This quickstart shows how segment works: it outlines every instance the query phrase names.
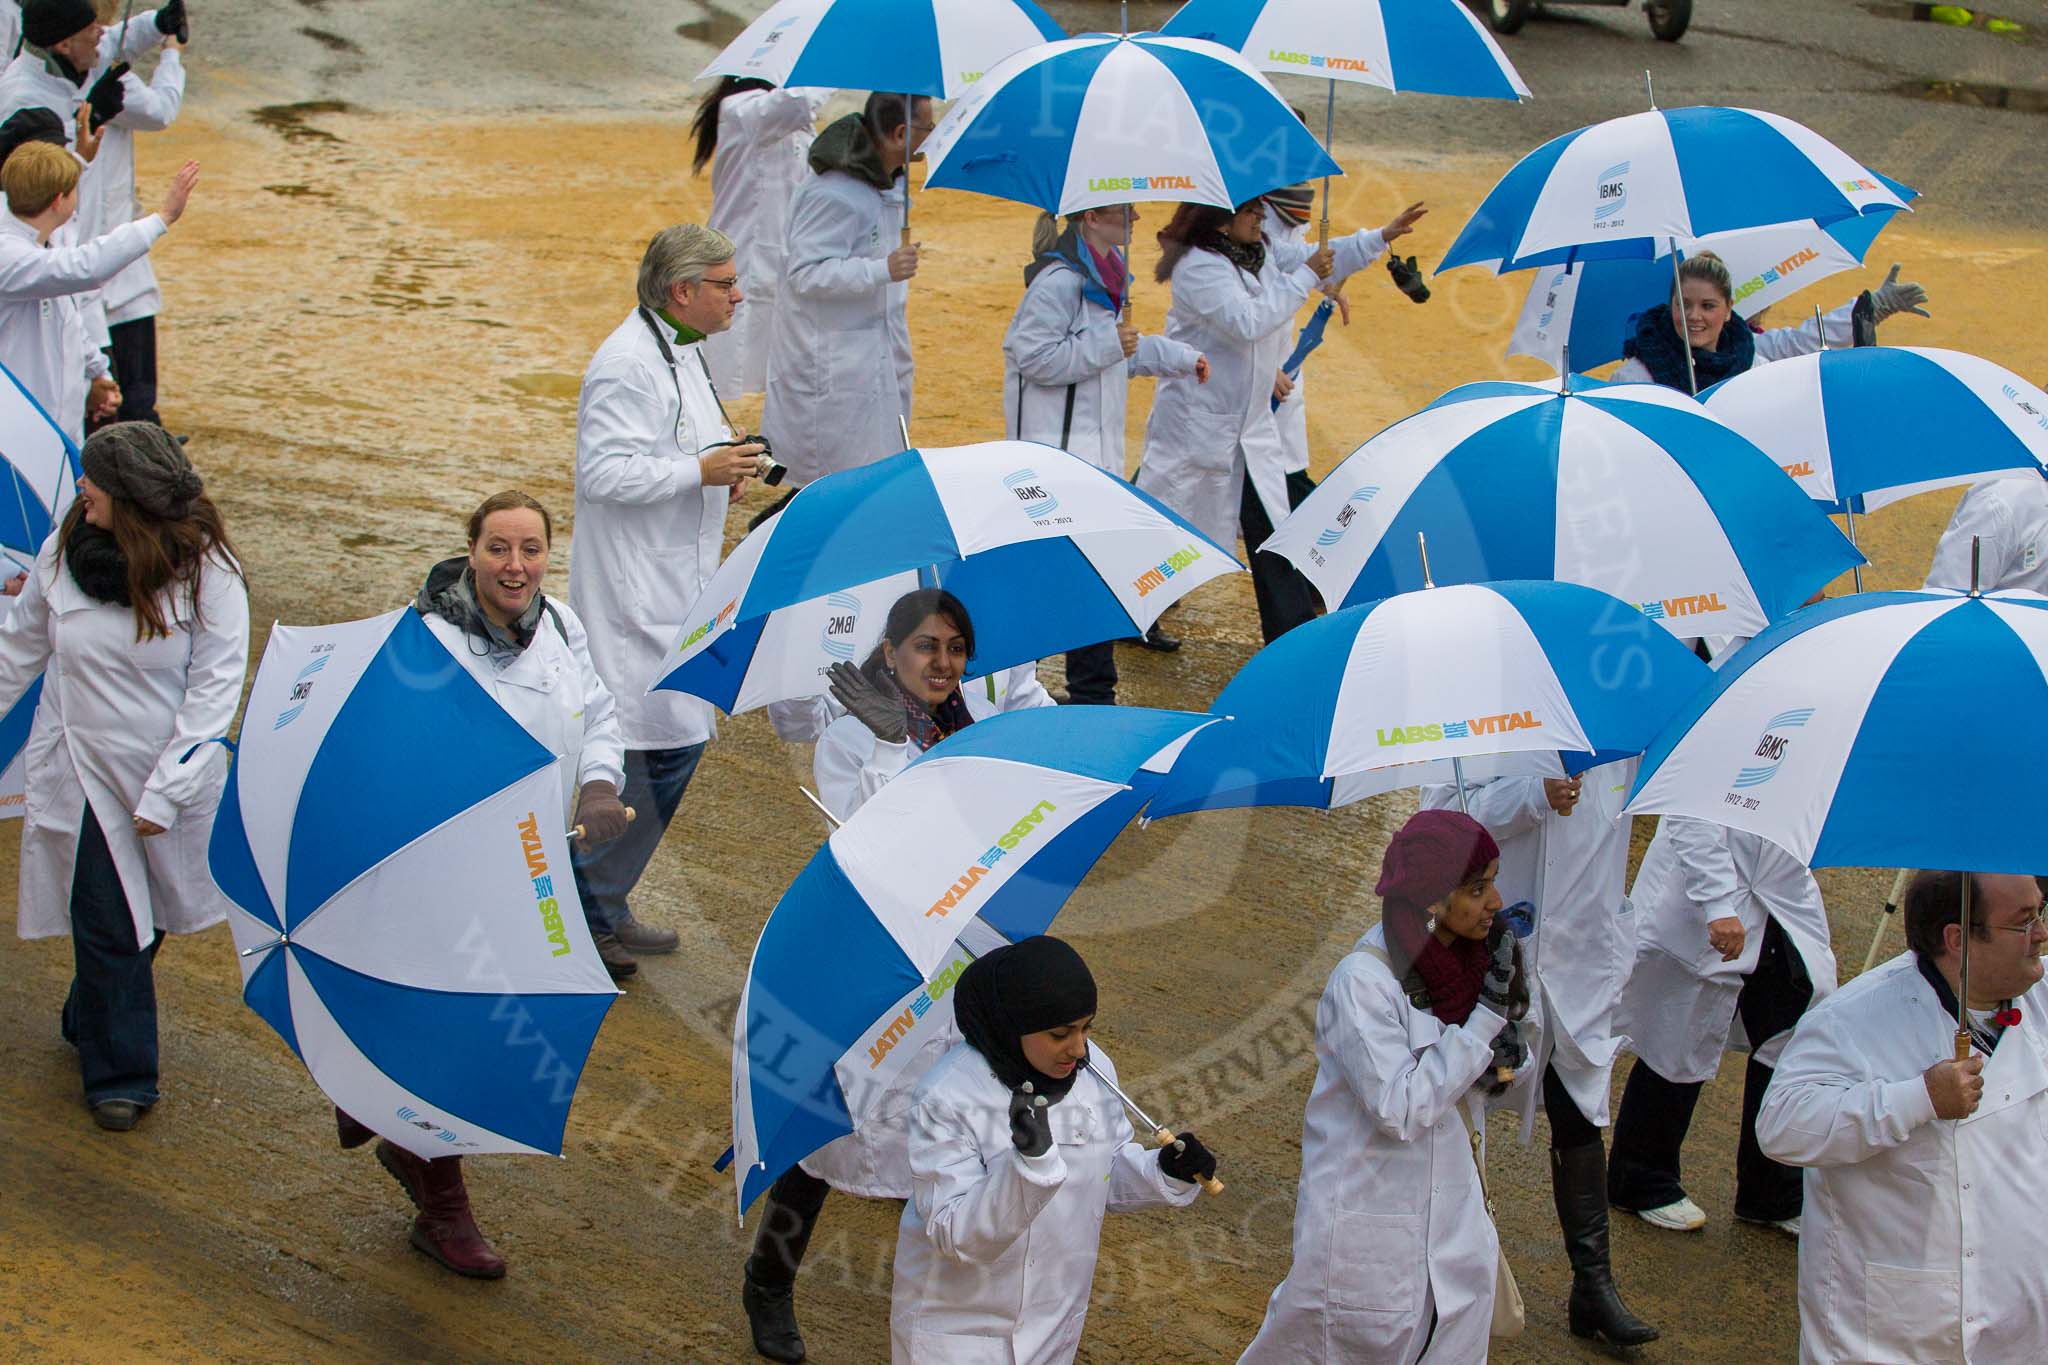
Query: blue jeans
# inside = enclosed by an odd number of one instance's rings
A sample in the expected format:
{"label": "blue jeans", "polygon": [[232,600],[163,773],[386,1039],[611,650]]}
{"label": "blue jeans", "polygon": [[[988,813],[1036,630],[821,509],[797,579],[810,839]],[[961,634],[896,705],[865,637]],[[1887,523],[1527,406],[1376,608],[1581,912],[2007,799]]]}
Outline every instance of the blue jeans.
{"label": "blue jeans", "polygon": [[615,932],[618,925],[632,918],[626,899],[637,884],[676,811],[707,745],[702,743],[672,749],[627,751],[624,758],[625,782],[620,801],[636,813],[622,837],[584,852],[571,851],[572,872],[591,933]]}
{"label": "blue jeans", "polygon": [[147,1107],[158,1101],[158,1031],[152,964],[163,935],[156,933],[148,945],[137,944],[131,912],[102,828],[87,803],[80,832],[70,900],[75,976],[62,1011],[62,1035],[78,1049],[85,1100],[89,1105],[120,1098]]}

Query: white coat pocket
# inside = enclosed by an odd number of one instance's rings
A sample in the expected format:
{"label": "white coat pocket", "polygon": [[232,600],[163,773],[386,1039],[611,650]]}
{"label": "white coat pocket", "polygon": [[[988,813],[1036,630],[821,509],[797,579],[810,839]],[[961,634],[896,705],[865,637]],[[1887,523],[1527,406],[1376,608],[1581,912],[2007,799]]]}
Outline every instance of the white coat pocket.
{"label": "white coat pocket", "polygon": [[1380,1215],[1339,1210],[1333,1216],[1327,1254],[1329,1301],[1334,1309],[1413,1314],[1420,1309],[1426,1271],[1425,1214]]}
{"label": "white coat pocket", "polygon": [[947,1333],[922,1329],[913,1329],[911,1348],[910,1365],[1014,1365],[1014,1356],[1008,1339],[990,1336]]}
{"label": "white coat pocket", "polygon": [[1884,1365],[1905,1365],[1954,1358],[1960,1309],[1959,1273],[1945,1268],[1902,1267],[1866,1261],[1864,1284],[1864,1322],[1868,1360]]}

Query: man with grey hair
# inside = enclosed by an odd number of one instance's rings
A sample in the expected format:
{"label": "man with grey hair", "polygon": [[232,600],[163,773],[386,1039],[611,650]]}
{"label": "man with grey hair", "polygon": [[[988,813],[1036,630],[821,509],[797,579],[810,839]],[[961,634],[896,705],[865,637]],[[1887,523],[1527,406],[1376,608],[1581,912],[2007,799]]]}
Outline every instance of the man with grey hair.
{"label": "man with grey hair", "polygon": [[621,839],[571,855],[576,883],[593,936],[615,980],[637,971],[633,953],[667,953],[677,948],[676,932],[637,921],[627,904],[715,730],[715,713],[707,702],[673,691],[647,692],[694,602],[720,562],[727,505],[754,472],[765,446],[729,429],[701,352],[705,337],[729,327],[742,294],[732,240],[712,228],[687,223],[660,231],[647,247],[638,275],[638,305],[599,347],[584,374],[578,410],[570,603],[585,623],[596,671],[617,699],[627,774],[621,798],[637,817]]}

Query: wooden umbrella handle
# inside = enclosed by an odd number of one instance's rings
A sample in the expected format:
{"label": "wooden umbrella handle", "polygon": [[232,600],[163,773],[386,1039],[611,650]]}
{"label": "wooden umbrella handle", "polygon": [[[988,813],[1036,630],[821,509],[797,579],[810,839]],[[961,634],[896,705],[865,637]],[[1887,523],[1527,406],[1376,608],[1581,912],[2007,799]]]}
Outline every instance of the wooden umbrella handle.
{"label": "wooden umbrella handle", "polygon": [[[1219,1195],[1225,1188],[1225,1184],[1214,1176],[1198,1177],[1196,1181],[1209,1195]],[[1162,1148],[1173,1145],[1179,1140],[1175,1135],[1165,1128],[1159,1128],[1153,1135],[1155,1142]]]}
{"label": "wooden umbrella handle", "polygon": [[[585,836],[585,826],[578,822],[570,832],[570,837],[579,841],[583,840]],[[631,807],[624,807],[626,819],[630,825],[636,818],[636,809]]]}
{"label": "wooden umbrella handle", "polygon": [[1968,1060],[1972,1054],[1973,1048],[1973,1040],[1967,1027],[1958,1027],[1955,1036],[1955,1061],[1960,1062]]}

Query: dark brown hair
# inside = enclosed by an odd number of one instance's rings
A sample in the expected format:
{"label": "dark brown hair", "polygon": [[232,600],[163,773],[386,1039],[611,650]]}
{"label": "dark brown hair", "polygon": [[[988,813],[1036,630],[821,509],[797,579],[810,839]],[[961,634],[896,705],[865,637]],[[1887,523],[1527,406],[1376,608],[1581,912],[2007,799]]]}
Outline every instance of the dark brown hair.
{"label": "dark brown hair", "polygon": [[1991,933],[1984,920],[1986,898],[1984,884],[1973,874],[1939,870],[1921,870],[1914,875],[1903,900],[1904,931],[1908,947],[1929,960],[1939,958],[1945,951],[1945,928],[1961,922],[1962,877],[1970,874],[1973,911],[1973,938],[1988,939]]}
{"label": "dark brown hair", "polygon": [[[975,655],[975,637],[970,617],[964,605],[950,592],[935,587],[916,589],[899,598],[891,607],[884,626],[883,641],[900,648],[929,616],[938,615],[960,632],[970,660]],[[878,643],[863,666],[864,670],[871,672],[885,668],[882,645]]]}
{"label": "dark brown hair", "polygon": [[[216,554],[232,572],[246,580],[246,572],[226,532],[219,509],[203,491],[192,498],[187,515],[174,521],[155,518],[127,499],[109,492],[110,532],[127,563],[127,589],[137,625],[136,641],[171,635],[158,599],[165,590],[181,587],[188,592],[194,624],[202,624],[199,591],[203,561]],[[67,511],[60,530],[60,548],[70,546],[84,522],[85,503],[81,497]]]}
{"label": "dark brown hair", "polygon": [[481,537],[484,523],[492,513],[509,510],[531,510],[539,513],[543,521],[545,537],[551,547],[552,541],[552,518],[547,508],[535,498],[521,490],[506,490],[486,498],[470,516],[467,529],[467,543],[473,547]]}
{"label": "dark brown hair", "polygon": [[754,77],[737,77],[728,75],[722,78],[701,103],[692,125],[695,143],[691,174],[701,174],[705,166],[711,161],[717,147],[719,112],[725,98],[742,91],[775,88],[772,82]]}
{"label": "dark brown hair", "polygon": [[1237,211],[1204,204],[1182,203],[1170,221],[1155,235],[1163,252],[1155,270],[1155,281],[1161,283],[1168,282],[1174,268],[1192,247],[1207,244],[1208,239],[1225,230]]}

